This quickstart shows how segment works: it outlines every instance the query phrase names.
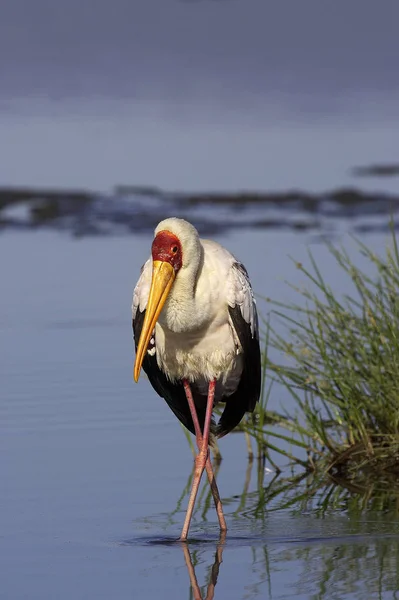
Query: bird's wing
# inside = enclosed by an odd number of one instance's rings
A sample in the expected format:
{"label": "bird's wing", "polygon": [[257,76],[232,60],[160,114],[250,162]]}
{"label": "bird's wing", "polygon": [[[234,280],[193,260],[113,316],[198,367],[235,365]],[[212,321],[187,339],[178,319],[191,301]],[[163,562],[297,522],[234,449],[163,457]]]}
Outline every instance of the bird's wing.
{"label": "bird's wing", "polygon": [[238,262],[234,262],[231,268],[229,279],[228,300],[229,307],[234,308],[239,307],[243,321],[250,327],[252,338],[259,338],[258,317],[256,307],[256,302],[247,271],[243,264]]}
{"label": "bird's wing", "polygon": [[227,298],[230,321],[237,345],[237,349],[243,355],[243,368],[239,384],[235,392],[226,398],[226,405],[217,427],[217,434],[220,438],[237,426],[246,412],[253,412],[260,396],[261,386],[261,362],[259,340],[258,318],[255,299],[246,269],[240,262],[233,262],[229,275],[227,293]]}
{"label": "bird's wing", "polygon": [[[194,426],[182,382],[171,382],[167,377],[163,371],[159,368],[156,355],[156,348],[155,329],[154,331],[141,367],[147,375],[154,389],[167,403],[176,416],[186,428],[195,433]],[[142,329],[150,290],[152,271],[152,261],[148,260],[143,266],[141,270],[141,274],[133,293],[132,312],[132,321],[134,341],[136,350]]]}
{"label": "bird's wing", "polygon": [[152,263],[151,259],[148,259],[141,268],[140,275],[139,279],[134,289],[133,295],[132,308],[132,317],[134,322],[138,308],[141,311],[145,310],[148,301],[151,283],[152,271]]}

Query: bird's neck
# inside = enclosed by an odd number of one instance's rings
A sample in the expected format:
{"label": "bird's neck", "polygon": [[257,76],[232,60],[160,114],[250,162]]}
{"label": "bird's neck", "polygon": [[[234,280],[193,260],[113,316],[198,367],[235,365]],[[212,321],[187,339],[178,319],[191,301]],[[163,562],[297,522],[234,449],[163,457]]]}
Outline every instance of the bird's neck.
{"label": "bird's neck", "polygon": [[178,273],[168,298],[161,313],[159,321],[161,325],[176,333],[182,333],[198,329],[203,326],[204,316],[203,311],[199,310],[198,304],[198,300],[196,292],[198,279],[201,274],[203,265],[203,250],[202,245],[195,260],[192,260],[187,268],[183,269]]}

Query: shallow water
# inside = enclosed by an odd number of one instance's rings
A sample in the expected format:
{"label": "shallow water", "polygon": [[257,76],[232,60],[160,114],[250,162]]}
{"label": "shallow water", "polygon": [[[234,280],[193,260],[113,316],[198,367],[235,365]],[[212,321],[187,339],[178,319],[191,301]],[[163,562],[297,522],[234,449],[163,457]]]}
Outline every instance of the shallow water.
{"label": "shallow water", "polygon": [[[260,508],[255,464],[248,484],[245,442],[241,435],[230,435],[222,443],[223,460],[218,476],[229,528],[225,543],[219,547],[217,522],[205,488],[194,519],[188,552],[177,542],[188,497],[184,493],[192,467],[192,456],[178,424],[164,402],[154,394],[144,376],[136,386],[132,380],[133,353],[130,319],[131,291],[150,244],[150,236],[71,239],[67,234],[7,232],[0,237],[0,270],[2,282],[0,301],[0,457],[0,527],[1,597],[9,599],[36,598],[190,598],[194,570],[204,598],[212,575],[218,575],[214,598],[393,598],[398,585],[398,510],[355,512],[343,504],[322,514],[316,498],[313,503],[281,502],[278,495]],[[259,231],[234,233],[218,237],[246,263],[258,293],[282,300],[292,299],[293,292],[283,281],[298,276],[287,255],[306,262],[306,248],[301,234]],[[312,246],[339,292],[347,286],[321,245]],[[363,240],[381,251],[386,240],[384,235],[375,234]],[[278,392],[272,397],[271,408],[289,407],[289,399]],[[268,472],[261,489],[276,485]]]}

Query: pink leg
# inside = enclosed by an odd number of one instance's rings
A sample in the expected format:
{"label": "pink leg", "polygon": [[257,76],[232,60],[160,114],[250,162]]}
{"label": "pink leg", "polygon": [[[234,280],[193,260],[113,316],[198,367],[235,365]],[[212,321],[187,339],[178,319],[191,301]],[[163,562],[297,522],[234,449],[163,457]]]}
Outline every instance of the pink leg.
{"label": "pink leg", "polygon": [[[220,496],[213,470],[210,458],[208,453],[207,461],[205,466],[213,497],[218,518],[220,529],[223,532],[227,531],[227,528]],[[202,434],[190,386],[187,380],[183,380],[183,383],[187,400],[189,405],[190,410],[193,421],[198,449],[201,450],[203,442]]]}
{"label": "pink leg", "polygon": [[209,385],[207,405],[203,436],[201,433],[198,418],[192,396],[190,386],[185,379],[184,386],[193,420],[199,452],[195,460],[195,467],[194,478],[185,520],[180,540],[186,541],[196,498],[203,471],[206,468],[212,491],[218,516],[220,528],[224,532],[227,528],[223,513],[221,501],[209,456],[209,437],[213,406],[215,389],[215,380],[211,381]]}

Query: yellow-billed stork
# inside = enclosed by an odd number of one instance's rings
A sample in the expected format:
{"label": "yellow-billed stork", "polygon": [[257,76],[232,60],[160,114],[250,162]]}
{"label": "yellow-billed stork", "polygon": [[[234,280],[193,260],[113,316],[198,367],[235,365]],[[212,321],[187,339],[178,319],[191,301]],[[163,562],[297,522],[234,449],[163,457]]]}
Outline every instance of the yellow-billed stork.
{"label": "yellow-billed stork", "polygon": [[[156,392],[165,399],[171,409],[184,426],[195,435],[199,451],[196,457],[193,483],[185,521],[180,540],[186,540],[202,472],[206,469],[215,503],[221,531],[227,529],[220,498],[209,456],[209,445],[215,437],[221,438],[237,426],[247,411],[252,412],[259,398],[261,383],[261,367],[256,304],[246,269],[231,253],[218,243],[200,238],[195,227],[183,219],[167,218],[156,227],[151,256],[144,265],[133,295],[132,313],[136,356],[134,368],[134,378],[137,383],[142,366]],[[226,404],[218,424],[212,419],[213,406],[220,402]]]}

